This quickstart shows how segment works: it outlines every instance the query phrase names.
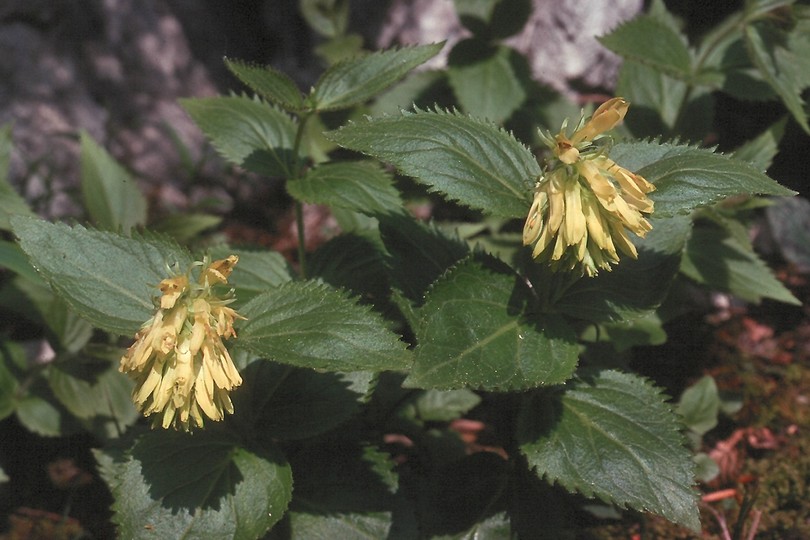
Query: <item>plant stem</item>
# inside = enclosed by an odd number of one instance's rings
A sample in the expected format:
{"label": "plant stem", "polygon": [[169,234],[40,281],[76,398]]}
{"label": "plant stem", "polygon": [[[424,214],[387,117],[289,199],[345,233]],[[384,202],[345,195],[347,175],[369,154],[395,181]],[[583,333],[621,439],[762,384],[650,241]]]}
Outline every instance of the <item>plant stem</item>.
{"label": "plant stem", "polygon": [[[297,238],[297,246],[299,266],[299,272],[302,279],[306,279],[306,250],[305,229],[303,215],[303,204],[299,201],[295,201],[295,207]],[[300,117],[293,147],[293,164],[290,179],[296,180],[300,179],[303,168],[299,159],[299,152],[302,141],[306,123],[312,113],[306,113]]]}

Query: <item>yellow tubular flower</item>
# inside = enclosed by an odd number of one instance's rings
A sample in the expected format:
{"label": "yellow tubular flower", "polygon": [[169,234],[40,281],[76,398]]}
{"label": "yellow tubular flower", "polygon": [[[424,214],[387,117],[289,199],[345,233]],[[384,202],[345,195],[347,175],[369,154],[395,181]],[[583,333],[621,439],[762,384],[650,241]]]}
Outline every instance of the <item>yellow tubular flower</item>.
{"label": "yellow tubular flower", "polygon": [[[237,336],[233,327],[234,318],[243,318],[233,309],[226,305],[233,300],[227,295],[219,297],[212,287],[225,284],[239,258],[233,255],[228,258],[211,262],[206,259],[192,265],[186,273],[162,280],[158,287],[162,294],[157,303],[159,307],[154,316],[144,324],[120,362],[120,371],[129,373],[137,383],[132,394],[134,403],[145,416],[153,415],[153,427],[173,428],[187,431],[204,425],[204,416],[213,421],[223,420],[224,414],[234,412],[229,392],[240,385],[242,380],[222,340]],[[197,283],[190,282],[191,269],[201,266]]]}
{"label": "yellow tubular flower", "polygon": [[630,103],[619,97],[607,101],[569,138],[565,132],[565,123],[557,136],[543,135],[555,159],[549,161],[544,174],[536,184],[533,201],[523,231],[523,245],[533,245],[532,257],[547,263],[553,271],[569,271],[578,270],[590,276],[596,276],[599,270],[611,270],[611,265],[619,262],[618,252],[636,258],[638,252],[627,234],[628,230],[643,238],[653,227],[643,215],[653,213],[654,204],[646,195],[656,188],[643,177],[620,166],[606,156],[604,147],[594,145],[593,141],[622,121],[627,112]]}

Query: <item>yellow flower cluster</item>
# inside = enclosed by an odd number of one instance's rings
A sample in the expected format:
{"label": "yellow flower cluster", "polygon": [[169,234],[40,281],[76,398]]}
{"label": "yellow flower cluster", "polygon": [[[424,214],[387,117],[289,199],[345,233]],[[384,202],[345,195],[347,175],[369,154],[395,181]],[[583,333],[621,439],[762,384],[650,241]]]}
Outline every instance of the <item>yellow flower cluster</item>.
{"label": "yellow flower cluster", "polygon": [[[207,260],[193,263],[187,272],[161,281],[158,287],[162,293],[159,302],[160,306],[154,316],[146,322],[135,336],[136,340],[121,359],[120,371],[130,374],[136,381],[132,399],[144,416],[155,415],[152,425],[186,430],[203,426],[203,415],[214,421],[223,420],[225,412],[233,413],[233,406],[228,392],[241,384],[242,380],[222,340],[236,336],[233,326],[234,319],[243,318],[227,305],[233,299],[216,295],[213,289],[216,285],[225,284],[239,258],[236,255],[212,262]],[[191,272],[194,267],[201,267],[197,282],[191,282]]]}
{"label": "yellow flower cluster", "polygon": [[602,148],[593,144],[594,140],[623,120],[629,105],[623,98],[613,98],[598,108],[589,120],[569,137],[565,133],[565,123],[557,136],[543,136],[555,156],[536,185],[533,202],[523,229],[523,245],[534,245],[532,256],[539,260],[548,262],[552,270],[574,271],[579,270],[594,277],[600,269],[608,270],[619,261],[619,251],[636,259],[637,251],[627,234],[628,230],[643,238],[652,227],[643,215],[653,212],[653,203],[646,195],[655,188],[641,176],[631,172],[609,159]]}

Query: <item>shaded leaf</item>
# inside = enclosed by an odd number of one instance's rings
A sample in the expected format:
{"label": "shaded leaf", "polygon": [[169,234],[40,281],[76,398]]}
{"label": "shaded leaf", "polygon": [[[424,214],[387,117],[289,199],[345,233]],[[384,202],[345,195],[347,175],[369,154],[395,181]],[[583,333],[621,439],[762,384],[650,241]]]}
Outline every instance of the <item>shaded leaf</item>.
{"label": "shaded leaf", "polygon": [[289,181],[286,185],[288,192],[296,199],[304,202],[316,204],[325,204],[348,209],[368,215],[395,213],[401,211],[403,203],[390,175],[376,163],[365,161],[347,161],[324,164],[308,170],[301,179]]}
{"label": "shaded leaf", "polygon": [[537,316],[532,322],[524,318],[524,303],[530,294],[525,285],[516,277],[486,269],[478,263],[468,260],[456,266],[433,285],[419,311],[420,322],[415,331],[418,343],[414,366],[404,385],[411,387],[447,389],[469,387],[504,391],[530,388],[561,383],[571,376],[577,364],[578,348],[573,331],[560,317]]}
{"label": "shaded leaf", "polygon": [[[526,98],[526,93],[512,67],[510,60],[512,50],[504,46],[499,46],[492,50],[480,49],[489,45],[476,40],[467,40],[459,43],[454,47],[447,72],[448,79],[462,109],[466,113],[499,124],[506,120],[519,108]],[[458,59],[461,55],[465,56],[464,62]]]}
{"label": "shaded leaf", "polygon": [[650,219],[653,228],[646,238],[635,240],[639,255],[637,261],[625,256],[611,272],[603,272],[594,278],[582,278],[559,294],[552,304],[553,309],[574,318],[597,322],[618,321],[642,317],[658,307],[667,295],[669,285],[676,277],[686,241],[691,230],[691,220],[684,216],[665,219]]}
{"label": "shaded leaf", "polygon": [[34,215],[27,203],[16,191],[9,182],[9,165],[12,148],[11,125],[7,125],[0,127],[0,230],[10,230],[10,225],[9,220],[12,215],[25,215],[30,216]]}
{"label": "shaded leaf", "polygon": [[388,329],[385,321],[366,307],[358,305],[341,293],[321,284],[313,282],[289,282],[258,296],[242,307],[239,312],[249,319],[240,325],[238,344],[264,357],[285,364],[335,371],[344,371],[405,369],[409,362],[404,343]]}
{"label": "shaded leaf", "polygon": [[341,109],[364,103],[384,90],[406,75],[409,71],[425,62],[437,54],[443,48],[443,43],[386,50],[337,63],[326,70],[315,85],[309,98],[314,109],[321,111]]}
{"label": "shaded leaf", "polygon": [[310,273],[337,288],[344,288],[361,297],[362,300],[371,300],[377,305],[386,298],[390,291],[390,285],[380,246],[369,239],[359,235],[348,235],[344,234],[331,239],[316,250],[308,261]]}
{"label": "shaded leaf", "polygon": [[697,493],[693,490],[694,466],[690,455],[684,447],[677,419],[665,402],[658,389],[639,377],[614,371],[603,371],[591,377],[568,384],[562,393],[539,393],[526,400],[519,416],[518,433],[521,451],[537,474],[551,482],[558,482],[567,489],[619,505],[656,513],[674,522],[698,531],[700,527],[697,505]]}
{"label": "shaded leaf", "polygon": [[604,46],[623,57],[648,65],[659,71],[684,79],[688,78],[691,73],[691,55],[684,42],[684,38],[675,32],[672,27],[666,25],[655,17],[643,15],[622,24],[609,34],[598,39]]}
{"label": "shaded leaf", "polygon": [[425,292],[430,284],[456,262],[467,255],[470,249],[459,240],[447,237],[433,225],[422,223],[403,215],[387,217],[380,222],[380,232],[384,243],[390,255],[389,265],[392,278],[406,297],[413,301],[421,303]]}
{"label": "shaded leaf", "polygon": [[151,432],[140,437],[128,452],[115,447],[95,451],[100,473],[113,495],[113,521],[117,526],[119,537],[135,539],[174,538],[227,538],[252,540],[260,537],[283,516],[291,498],[292,482],[290,467],[276,448],[246,448],[226,433],[205,430],[192,435],[174,432]]}
{"label": "shaded leaf", "polygon": [[507,132],[487,122],[455,113],[419,111],[348,124],[336,131],[328,132],[326,136],[341,145],[393,164],[404,174],[413,177],[433,191],[445,194],[447,198],[493,215],[524,218],[531,203],[531,195],[536,177],[542,172],[531,152]]}
{"label": "shaded leaf", "polygon": [[703,377],[683,392],[677,406],[677,412],[682,418],[683,423],[691,430],[700,435],[705,434],[716,426],[718,422],[718,415],[720,408],[720,399],[716,383],[712,377],[707,375]]}
{"label": "shaded leaf", "polygon": [[731,293],[747,301],[758,303],[764,298],[770,298],[790,304],[802,305],[773,274],[764,262],[748,247],[743,245],[733,237],[729,235],[721,228],[708,226],[695,227],[688,243],[681,267],[681,271],[694,280],[711,288]]}
{"label": "shaded leaf", "polygon": [[295,160],[292,150],[296,127],[295,123],[287,114],[260,100],[241,96],[183,99],[180,103],[222,156],[227,160],[248,170],[268,176],[281,177],[289,177]]}
{"label": "shaded leaf", "polygon": [[778,23],[765,19],[745,26],[744,31],[745,44],[751,61],[765,80],[779,96],[793,117],[806,133],[810,133],[810,128],[801,95],[802,90],[810,85],[810,62],[808,58],[810,51],[810,21],[800,18],[796,26],[789,33],[780,28]]}
{"label": "shaded leaf", "polygon": [[399,481],[393,471],[394,464],[389,455],[369,446],[363,446],[347,441],[308,446],[291,461],[296,474],[296,496],[290,511],[291,538],[299,539],[322,538],[352,538],[373,540],[388,537],[392,525],[393,491]]}
{"label": "shaded leaf", "polygon": [[755,138],[743,144],[734,151],[733,156],[735,158],[749,163],[760,171],[766,171],[771,165],[774,158],[779,150],[779,144],[784,134],[787,122],[787,118],[782,118],[767,129]]}
{"label": "shaded leaf", "polygon": [[257,359],[241,371],[244,383],[233,396],[235,413],[233,420],[241,425],[246,435],[255,436],[262,443],[271,443],[276,440],[293,440],[313,437],[331,430],[356,414],[368,388],[353,386],[353,382],[347,375],[339,373],[322,373],[310,369],[298,368]]}
{"label": "shaded leaf", "polygon": [[300,0],[299,5],[300,12],[310,27],[323,36],[332,38],[344,34],[348,23],[349,9],[349,0]]}
{"label": "shaded leaf", "polygon": [[147,214],[147,203],[130,174],[102,147],[95,142],[90,135],[83,131],[80,135],[81,155],[81,186],[84,203],[92,219],[99,228],[127,233],[132,227],[145,225]]}
{"label": "shaded leaf", "polygon": [[99,328],[118,334],[134,334],[146,320],[152,316],[155,310],[152,298],[157,295],[156,285],[169,274],[168,266],[178,264],[183,270],[192,262],[189,254],[174,244],[163,240],[140,238],[127,238],[113,233],[89,230],[77,225],[71,228],[63,224],[54,224],[34,218],[16,217],[12,219],[13,230],[20,240],[20,245],[29,257],[33,265],[61,297],[65,299],[77,312]]}

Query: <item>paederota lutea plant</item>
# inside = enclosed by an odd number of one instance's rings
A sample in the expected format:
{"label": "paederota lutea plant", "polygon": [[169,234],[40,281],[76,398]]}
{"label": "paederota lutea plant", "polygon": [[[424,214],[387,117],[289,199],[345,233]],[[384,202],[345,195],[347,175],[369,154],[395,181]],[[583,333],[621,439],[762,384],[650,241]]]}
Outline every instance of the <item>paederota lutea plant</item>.
{"label": "paederota lutea plant", "polygon": [[[198,215],[162,230],[147,225],[146,203],[125,171],[86,135],[82,135],[82,191],[90,225],[51,223],[37,218],[6,185],[1,222],[19,241],[2,243],[2,263],[17,274],[7,285],[27,301],[27,315],[43,324],[56,355],[47,367],[29,365],[20,346],[4,338],[2,413],[45,436],[89,429],[104,443],[95,453],[101,475],[113,493],[113,519],[122,538],[469,538],[559,538],[590,498],[610,507],[654,513],[694,530],[700,529],[693,460],[667,396],[652,381],[632,372],[619,352],[661,342],[662,326],[677,310],[677,284],[689,281],[756,301],[766,297],[795,302],[752,251],[744,229],[744,213],[760,195],[788,196],[793,193],[763,174],[777,150],[784,122],[727,155],[685,140],[701,140],[710,125],[713,92],[749,92],[733,80],[755,80],[749,99],[780,100],[801,128],[808,129],[799,94],[810,82],[807,8],[788,2],[752,1],[697,43],[690,46],[660,2],[601,39],[604,45],[624,57],[617,96],[583,113],[549,97],[521,71],[523,59],[499,41],[521,28],[497,1],[457,4],[472,37],[455,46],[446,70],[418,72],[397,87],[395,83],[439,52],[443,43],[364,53],[346,27],[346,2],[302,2],[303,14],[325,40],[319,51],[330,65],[306,94],[280,71],[229,59],[225,63],[251,93],[183,100],[183,106],[225,160],[255,174],[284,182],[298,215],[299,251],[295,266],[273,251],[206,241]],[[471,452],[448,425],[478,406],[496,431],[491,451]],[[343,231],[310,253],[305,250],[303,204],[327,205]],[[410,211],[412,201],[432,198],[466,219],[423,222]],[[5,174],[11,138],[7,128],[1,140]]]}

